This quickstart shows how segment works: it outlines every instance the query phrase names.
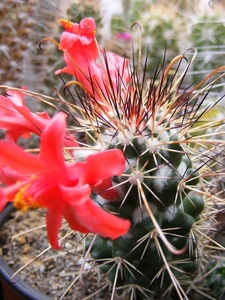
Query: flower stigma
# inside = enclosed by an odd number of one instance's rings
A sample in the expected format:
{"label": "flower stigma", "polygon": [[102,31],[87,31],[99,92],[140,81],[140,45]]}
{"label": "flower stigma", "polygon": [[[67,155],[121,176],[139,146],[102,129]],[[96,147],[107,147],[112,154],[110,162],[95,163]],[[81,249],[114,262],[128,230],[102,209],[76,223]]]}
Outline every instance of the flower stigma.
{"label": "flower stigma", "polygon": [[69,30],[72,29],[73,25],[73,22],[70,21],[62,18],[57,22],[62,25],[63,25],[64,28]]}

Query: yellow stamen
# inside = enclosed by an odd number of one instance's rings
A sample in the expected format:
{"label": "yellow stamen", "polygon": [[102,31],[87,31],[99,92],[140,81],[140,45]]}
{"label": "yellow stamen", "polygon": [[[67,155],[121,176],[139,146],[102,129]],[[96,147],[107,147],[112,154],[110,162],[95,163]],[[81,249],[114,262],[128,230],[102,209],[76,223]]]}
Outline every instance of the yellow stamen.
{"label": "yellow stamen", "polygon": [[27,189],[30,185],[29,184],[25,186],[19,189],[19,190],[15,196],[14,199],[14,205],[16,209],[20,209],[24,212],[25,212],[29,209],[27,208],[36,208],[40,206],[37,202],[32,199],[32,197],[25,197],[24,195]]}
{"label": "yellow stamen", "polygon": [[62,19],[62,18],[57,22],[62,25],[63,25],[65,29],[72,29],[73,25],[73,22],[69,21],[70,20]]}

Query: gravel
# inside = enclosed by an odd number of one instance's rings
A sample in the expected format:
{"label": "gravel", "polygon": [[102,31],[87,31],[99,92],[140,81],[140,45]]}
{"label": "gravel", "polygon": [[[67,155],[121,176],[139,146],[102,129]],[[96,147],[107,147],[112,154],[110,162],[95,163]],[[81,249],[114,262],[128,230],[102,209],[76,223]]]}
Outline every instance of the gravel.
{"label": "gravel", "polygon": [[83,281],[79,280],[79,274],[83,260],[84,250],[84,240],[81,235],[70,231],[66,224],[60,232],[60,236],[63,240],[63,250],[52,250],[49,246],[48,240],[46,235],[45,220],[45,212],[40,210],[30,210],[26,213],[19,211],[13,212],[10,218],[0,232],[0,253],[8,264],[15,272],[22,268],[18,274],[24,281],[44,294],[55,300],[63,299],[74,300],[88,299],[97,300],[103,300],[111,299],[107,288],[102,288],[108,284],[104,280],[100,280],[92,261],[85,262],[82,274]]}

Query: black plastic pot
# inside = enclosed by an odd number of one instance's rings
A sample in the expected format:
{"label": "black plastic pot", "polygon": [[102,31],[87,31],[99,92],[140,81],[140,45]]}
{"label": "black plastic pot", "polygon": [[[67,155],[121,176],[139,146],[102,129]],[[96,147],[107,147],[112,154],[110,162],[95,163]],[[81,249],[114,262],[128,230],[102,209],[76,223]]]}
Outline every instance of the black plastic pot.
{"label": "black plastic pot", "polygon": [[[1,256],[0,257],[0,299],[3,300],[51,300],[50,298],[44,295],[33,288],[27,284],[18,276],[14,277],[12,282],[11,278],[14,272],[7,264]],[[8,220],[10,215],[14,209],[13,205],[9,204],[0,215],[0,228],[2,227],[4,223]]]}

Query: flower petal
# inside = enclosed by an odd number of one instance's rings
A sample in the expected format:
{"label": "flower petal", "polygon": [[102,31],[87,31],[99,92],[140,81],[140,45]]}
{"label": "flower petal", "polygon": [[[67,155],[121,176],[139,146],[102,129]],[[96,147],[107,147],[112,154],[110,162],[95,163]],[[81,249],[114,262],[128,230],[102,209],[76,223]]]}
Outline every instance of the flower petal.
{"label": "flower petal", "polygon": [[40,115],[32,113],[28,107],[24,106],[24,95],[16,91],[12,94],[13,91],[9,91],[10,93],[7,98],[0,95],[0,127],[8,130],[6,136],[7,140],[16,142],[20,136],[26,137],[30,137],[30,132],[34,133],[40,136],[42,131],[50,121],[50,118],[46,118],[46,113],[44,118]]}
{"label": "flower petal", "polygon": [[45,127],[49,124],[50,120],[51,120],[49,116],[47,117],[45,112],[44,117],[41,116],[41,114],[36,114],[32,113],[28,107],[24,106],[19,106],[18,108],[17,106],[17,111],[21,114],[28,123],[30,128],[30,131],[40,136],[40,135]]}
{"label": "flower petal", "polygon": [[19,172],[17,173],[22,175],[21,176],[25,175],[36,174],[41,172],[46,171],[46,167],[42,162],[39,156],[33,155],[24,151],[22,148],[15,144],[4,141],[0,141],[0,168],[5,167],[7,166],[9,171],[11,169],[15,172]]}
{"label": "flower petal", "polygon": [[[16,90],[7,90],[7,98],[10,98],[13,103],[18,106],[23,105],[21,106],[25,105],[25,94],[23,92]],[[24,89],[22,90],[27,91],[27,87],[26,86],[22,88]]]}
{"label": "flower petal", "polygon": [[73,205],[65,204],[63,210],[63,214],[70,226],[74,230],[78,230],[84,233],[91,232],[107,238],[115,239],[127,233],[129,229],[130,225],[130,220],[125,220],[109,213],[105,211],[96,205],[91,199],[87,199],[85,203],[80,205]]}
{"label": "flower petal", "polygon": [[60,229],[62,221],[62,214],[60,210],[54,209],[48,209],[47,212],[46,217],[46,221],[47,233],[49,241],[53,249],[61,249],[61,248],[58,243],[58,233]]}
{"label": "flower petal", "polygon": [[63,152],[64,143],[64,139],[66,124],[66,120],[65,122],[67,115],[65,114],[60,112],[54,117],[46,127],[43,132],[41,136],[41,146],[40,155],[43,162],[45,162],[48,167],[56,172],[60,172],[60,173],[65,171],[65,166]]}
{"label": "flower petal", "polygon": [[111,214],[106,212],[95,204],[89,197],[91,193],[90,186],[86,185],[80,187],[67,187],[60,185],[61,194],[64,200],[62,204],[62,211],[63,215],[69,224],[72,229],[84,233],[88,233],[90,232],[98,234],[104,237],[110,237],[112,240],[124,234],[128,231],[130,225],[130,221],[122,219]]}
{"label": "flower petal", "polygon": [[9,131],[10,131],[10,136],[12,137],[13,141],[17,141],[18,137],[27,132],[31,131],[30,128],[30,122],[29,122],[19,113],[18,112],[16,107],[10,99],[2,96],[0,94],[0,127]]}
{"label": "flower petal", "polygon": [[119,199],[120,197],[120,195],[116,188],[113,187],[112,180],[110,179],[105,179],[98,184],[93,187],[93,190],[102,197],[107,200],[114,200],[114,201]]}
{"label": "flower petal", "polygon": [[71,229],[77,231],[81,232],[82,233],[89,233],[90,231],[86,224],[81,224],[78,218],[77,217],[76,210],[76,206],[70,204],[65,202],[63,206],[62,212],[64,217],[68,223]]}
{"label": "flower petal", "polygon": [[113,176],[116,176],[121,175],[124,170],[126,161],[122,151],[118,149],[112,149],[88,156],[85,163],[83,163],[84,168],[83,171],[83,178],[80,180],[83,180],[88,183],[92,186],[93,186],[101,182],[102,180],[110,178]]}
{"label": "flower petal", "polygon": [[62,199],[63,197],[64,202],[67,202],[73,205],[81,205],[81,204],[86,202],[87,198],[88,200],[90,196],[92,191],[89,185],[88,184],[80,185],[78,180],[77,180],[73,182],[75,183],[69,182],[68,183],[72,185],[65,186],[66,181],[64,181],[59,184],[59,188],[61,193]]}

